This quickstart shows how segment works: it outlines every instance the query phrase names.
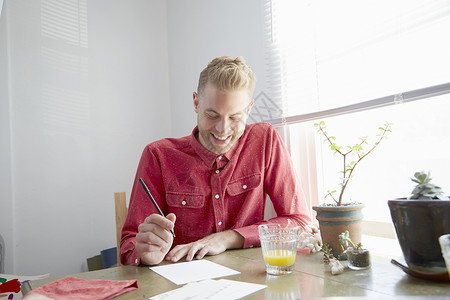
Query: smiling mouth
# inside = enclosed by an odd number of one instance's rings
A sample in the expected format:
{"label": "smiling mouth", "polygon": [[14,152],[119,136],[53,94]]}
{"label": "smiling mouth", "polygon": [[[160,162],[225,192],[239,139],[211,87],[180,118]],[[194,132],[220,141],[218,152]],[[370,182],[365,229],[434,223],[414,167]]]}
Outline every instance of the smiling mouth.
{"label": "smiling mouth", "polygon": [[211,134],[215,140],[219,141],[220,142],[224,142],[228,140],[231,136],[226,136],[224,137],[218,136],[213,133],[211,133]]}

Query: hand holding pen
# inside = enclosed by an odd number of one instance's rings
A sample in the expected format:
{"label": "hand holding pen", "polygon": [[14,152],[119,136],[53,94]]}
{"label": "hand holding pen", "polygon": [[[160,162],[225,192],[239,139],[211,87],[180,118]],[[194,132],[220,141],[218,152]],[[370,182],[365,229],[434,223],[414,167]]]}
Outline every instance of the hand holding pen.
{"label": "hand holding pen", "polygon": [[152,202],[150,205],[154,205],[158,213],[150,214],[138,227],[138,231],[136,235],[136,239],[135,248],[140,258],[135,258],[135,264],[156,265],[163,261],[172,246],[174,237],[175,235],[173,230],[176,219],[175,214],[171,213],[166,216],[165,217],[142,179],[138,178],[143,188]]}
{"label": "hand holding pen", "polygon": [[[150,192],[148,188],[144,182],[142,178],[139,178],[139,180],[142,186],[152,202],[155,207],[160,215],[164,217],[164,215],[156,202]],[[175,236],[175,234],[172,228],[171,230],[170,230],[173,236],[174,238]]]}

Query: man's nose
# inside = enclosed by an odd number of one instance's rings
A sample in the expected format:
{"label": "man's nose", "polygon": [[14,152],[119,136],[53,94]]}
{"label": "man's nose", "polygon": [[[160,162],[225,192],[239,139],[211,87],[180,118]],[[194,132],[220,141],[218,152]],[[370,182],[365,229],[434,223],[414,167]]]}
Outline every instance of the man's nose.
{"label": "man's nose", "polygon": [[230,127],[230,122],[225,118],[221,118],[216,124],[216,130],[220,133],[227,133]]}

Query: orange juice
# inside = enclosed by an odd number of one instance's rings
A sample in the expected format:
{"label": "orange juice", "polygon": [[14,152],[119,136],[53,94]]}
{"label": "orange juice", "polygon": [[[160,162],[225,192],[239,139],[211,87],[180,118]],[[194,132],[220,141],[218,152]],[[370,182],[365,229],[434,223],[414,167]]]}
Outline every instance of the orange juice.
{"label": "orange juice", "polygon": [[268,252],[264,254],[264,259],[266,263],[267,264],[273,266],[287,266],[294,265],[295,263],[296,256],[296,252],[291,251],[289,250],[285,250],[279,249],[277,250],[272,250],[266,251]]}

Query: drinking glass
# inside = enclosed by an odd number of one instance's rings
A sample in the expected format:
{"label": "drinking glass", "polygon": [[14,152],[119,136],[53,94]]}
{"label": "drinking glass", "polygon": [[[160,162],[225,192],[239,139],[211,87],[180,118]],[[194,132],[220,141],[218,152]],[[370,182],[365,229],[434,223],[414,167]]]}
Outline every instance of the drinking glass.
{"label": "drinking glass", "polygon": [[268,274],[275,275],[289,274],[293,272],[295,265],[298,238],[300,227],[292,224],[264,224],[258,226],[259,235],[263,255],[266,266],[266,271]]}

